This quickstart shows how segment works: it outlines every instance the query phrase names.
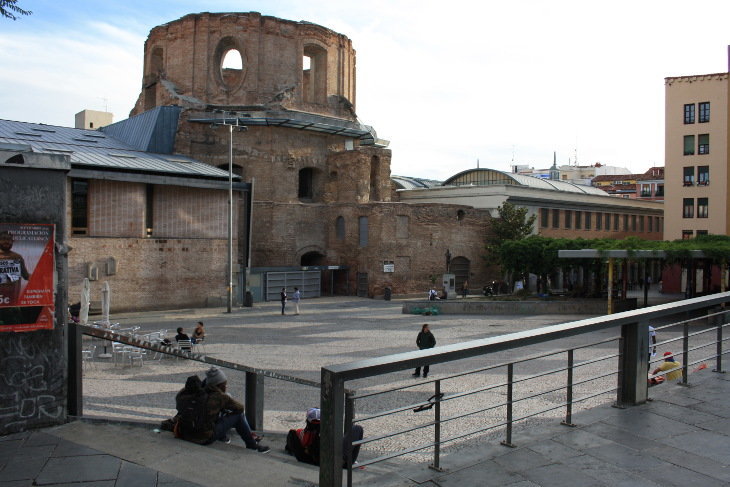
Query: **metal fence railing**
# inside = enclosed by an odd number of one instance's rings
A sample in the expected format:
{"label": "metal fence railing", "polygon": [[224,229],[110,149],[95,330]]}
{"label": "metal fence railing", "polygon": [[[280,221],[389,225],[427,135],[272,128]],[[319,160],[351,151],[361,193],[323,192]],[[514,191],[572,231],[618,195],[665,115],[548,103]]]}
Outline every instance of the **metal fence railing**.
{"label": "metal fence railing", "polygon": [[245,373],[245,414],[251,428],[255,430],[263,428],[264,398],[264,378],[274,379],[319,389],[319,382],[219,359],[203,353],[197,353],[193,350],[185,350],[175,346],[169,346],[159,342],[150,341],[151,333],[137,334],[137,330],[131,328],[123,330],[94,326],[69,323],[69,388],[68,392],[69,414],[75,416],[83,416],[83,400],[82,369],[84,360],[81,336],[86,335],[110,342],[109,347],[114,355],[115,344],[119,344],[131,353],[136,349],[212,365],[226,369]]}
{"label": "metal fence railing", "polygon": [[[649,397],[650,366],[662,360],[662,353],[669,350],[682,364],[682,383],[687,384],[689,372],[709,361],[715,361],[714,370],[722,371],[722,357],[725,353],[723,330],[728,326],[724,306],[730,299],[730,292],[672,303],[469,342],[322,368],[321,405],[322,409],[320,486],[325,487],[342,486],[344,460],[347,486],[353,483],[352,446],[375,445],[387,441],[390,446],[380,455],[362,461],[357,465],[363,466],[406,455],[430,451],[432,468],[439,469],[443,446],[492,432],[502,435],[502,444],[512,446],[515,423],[558,412],[562,423],[571,427],[574,405],[608,395],[621,407],[644,403]],[[344,387],[367,377],[385,381],[384,375],[416,367],[476,358],[486,359],[495,353],[510,351],[509,360],[427,381],[358,394]],[[613,330],[619,332],[608,338],[513,359],[514,355],[530,346],[573,337],[587,337],[588,333]],[[649,320],[656,324],[658,359],[650,359]],[[348,437],[354,423],[367,424],[368,436],[354,442]],[[467,376],[484,378],[481,385],[464,390],[457,382]],[[384,431],[383,418],[397,418],[386,423],[397,427]],[[351,447],[343,446],[343,435]],[[414,402],[414,395],[424,397]]]}

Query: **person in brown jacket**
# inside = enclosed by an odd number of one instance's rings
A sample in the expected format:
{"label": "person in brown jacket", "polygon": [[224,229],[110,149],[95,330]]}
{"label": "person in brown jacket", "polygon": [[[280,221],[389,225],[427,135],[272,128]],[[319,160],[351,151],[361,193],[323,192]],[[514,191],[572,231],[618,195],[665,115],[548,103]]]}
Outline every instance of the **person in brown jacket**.
{"label": "person in brown jacket", "polygon": [[207,405],[208,424],[212,426],[211,430],[206,432],[211,439],[216,441],[231,442],[227,434],[231,428],[235,428],[248,449],[263,453],[270,451],[269,447],[258,443],[250,428],[244,414],[244,406],[226,393],[227,379],[224,373],[216,367],[211,367],[206,373],[206,377],[203,383],[204,390],[208,394]]}

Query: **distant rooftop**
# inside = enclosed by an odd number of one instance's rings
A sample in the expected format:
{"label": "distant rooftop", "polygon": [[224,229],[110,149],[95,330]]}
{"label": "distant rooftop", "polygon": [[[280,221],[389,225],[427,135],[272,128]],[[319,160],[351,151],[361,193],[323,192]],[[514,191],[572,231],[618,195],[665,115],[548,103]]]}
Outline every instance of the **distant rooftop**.
{"label": "distant rooftop", "polygon": [[502,185],[514,185],[531,187],[532,188],[554,190],[566,192],[589,194],[606,196],[606,193],[600,189],[585,185],[580,185],[562,181],[539,178],[535,177],[490,169],[479,168],[467,170],[459,173],[446,180],[442,186],[479,186]]}

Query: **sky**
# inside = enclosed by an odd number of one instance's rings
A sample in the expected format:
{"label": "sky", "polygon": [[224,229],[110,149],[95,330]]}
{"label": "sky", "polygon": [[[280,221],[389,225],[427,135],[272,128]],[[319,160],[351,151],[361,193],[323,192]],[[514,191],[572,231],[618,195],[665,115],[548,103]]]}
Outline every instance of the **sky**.
{"label": "sky", "polygon": [[18,0],[19,7],[34,12],[15,21],[0,19],[0,119],[73,126],[74,114],[84,109],[112,111],[116,122],[127,117],[141,91],[143,44],[152,27],[198,12],[256,12],[290,20],[315,22],[350,38],[357,53],[357,113],[362,122],[373,126],[380,137],[390,141],[392,174],[441,180],[478,166],[508,171],[514,163],[542,169],[551,166],[555,152],[558,164],[600,164],[624,167],[636,173],[664,164],[664,77],[727,72],[730,7],[728,0],[648,0],[636,1],[454,0],[447,2],[428,0],[269,0],[265,1],[111,0]]}

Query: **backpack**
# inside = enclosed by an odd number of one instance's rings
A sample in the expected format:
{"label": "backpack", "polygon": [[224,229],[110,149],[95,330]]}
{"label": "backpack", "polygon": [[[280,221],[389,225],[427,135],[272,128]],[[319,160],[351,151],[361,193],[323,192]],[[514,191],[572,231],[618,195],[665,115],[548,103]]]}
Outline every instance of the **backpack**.
{"label": "backpack", "polygon": [[175,431],[176,437],[197,442],[209,440],[210,432],[212,428],[209,422],[207,411],[208,394],[202,386],[202,382],[198,376],[194,375],[189,377],[186,382],[185,387],[176,397],[176,405],[178,413]]}

